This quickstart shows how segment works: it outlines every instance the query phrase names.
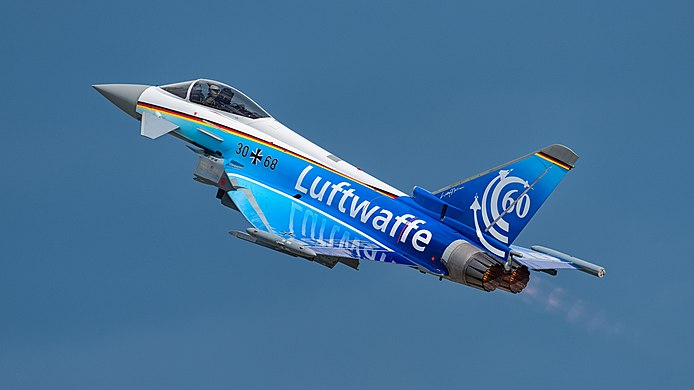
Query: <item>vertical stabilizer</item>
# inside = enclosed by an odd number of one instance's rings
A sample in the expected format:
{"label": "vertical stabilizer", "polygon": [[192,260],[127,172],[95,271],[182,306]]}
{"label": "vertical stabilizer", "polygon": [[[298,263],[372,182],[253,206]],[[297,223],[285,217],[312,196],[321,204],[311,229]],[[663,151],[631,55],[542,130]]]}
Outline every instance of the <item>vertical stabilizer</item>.
{"label": "vertical stabilizer", "polygon": [[456,214],[447,214],[443,218],[453,218],[476,230],[478,236],[482,234],[491,237],[505,245],[510,245],[570,169],[572,169],[578,157],[572,150],[562,145],[555,144],[500,166],[434,192],[433,194],[442,201],[455,207]]}

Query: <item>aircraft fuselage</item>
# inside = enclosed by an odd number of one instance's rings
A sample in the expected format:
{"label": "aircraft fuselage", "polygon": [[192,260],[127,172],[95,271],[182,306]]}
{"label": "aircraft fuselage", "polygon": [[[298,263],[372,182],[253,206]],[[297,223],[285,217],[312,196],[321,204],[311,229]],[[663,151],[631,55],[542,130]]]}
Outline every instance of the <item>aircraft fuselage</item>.
{"label": "aircraft fuselage", "polygon": [[[293,233],[295,229],[318,241],[356,248],[367,259],[418,266],[422,259],[427,259],[426,269],[435,268],[444,275],[447,269],[441,262],[441,255],[449,244],[462,236],[429,215],[426,211],[400,201],[398,195],[354,179],[345,174],[281,145],[277,140],[257,134],[251,134],[249,126],[199,106],[180,111],[147,102],[148,94],[144,93],[136,107],[139,113],[151,112],[178,126],[174,131],[177,136],[193,144],[222,155],[227,161],[229,175],[244,183],[253,183],[261,191],[272,192],[276,195],[293,198],[286,206],[286,232]],[[296,207],[296,203],[304,203],[306,207]],[[273,195],[276,210],[278,200]]]}

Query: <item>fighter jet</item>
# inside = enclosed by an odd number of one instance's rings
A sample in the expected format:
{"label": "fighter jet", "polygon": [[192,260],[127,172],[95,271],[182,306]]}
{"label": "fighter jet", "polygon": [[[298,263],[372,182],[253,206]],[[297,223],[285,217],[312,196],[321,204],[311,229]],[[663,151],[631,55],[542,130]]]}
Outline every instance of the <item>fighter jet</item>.
{"label": "fighter jet", "polygon": [[153,140],[167,134],[187,142],[198,158],[192,179],[216,188],[216,197],[223,205],[240,212],[251,226],[246,229],[229,231],[237,238],[332,268],[339,263],[357,270],[362,260],[400,264],[437,277],[485,291],[521,292],[529,282],[531,270],[556,275],[558,270],[574,269],[599,277],[605,276],[605,268],[561,252],[541,246],[522,247],[513,244],[516,237],[567,173],[575,166],[578,156],[568,147],[555,143],[495,168],[434,191],[418,187],[409,195],[372,176],[313,143],[282,124],[241,91],[218,81],[201,79],[161,86],[118,84],[93,85],[95,89],[119,108],[140,122],[140,134]]}

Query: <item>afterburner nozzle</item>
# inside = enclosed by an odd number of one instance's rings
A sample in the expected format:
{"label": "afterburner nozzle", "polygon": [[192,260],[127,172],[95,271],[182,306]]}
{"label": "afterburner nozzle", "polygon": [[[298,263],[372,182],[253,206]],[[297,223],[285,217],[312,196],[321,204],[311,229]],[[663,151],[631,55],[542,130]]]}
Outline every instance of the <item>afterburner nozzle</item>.
{"label": "afterburner nozzle", "polygon": [[523,266],[514,269],[510,272],[504,274],[500,281],[499,288],[506,291],[516,294],[521,292],[527,285],[530,277],[530,273],[527,267]]}
{"label": "afterburner nozzle", "polygon": [[483,275],[482,280],[482,286],[484,290],[488,292],[493,291],[498,288],[502,277],[503,277],[503,270],[500,266],[495,264],[488,268]]}
{"label": "afterburner nozzle", "polygon": [[140,96],[150,86],[146,85],[122,84],[102,84],[100,85],[92,85],[93,88],[122,110],[137,120],[141,120],[141,115],[136,112],[136,106]]}

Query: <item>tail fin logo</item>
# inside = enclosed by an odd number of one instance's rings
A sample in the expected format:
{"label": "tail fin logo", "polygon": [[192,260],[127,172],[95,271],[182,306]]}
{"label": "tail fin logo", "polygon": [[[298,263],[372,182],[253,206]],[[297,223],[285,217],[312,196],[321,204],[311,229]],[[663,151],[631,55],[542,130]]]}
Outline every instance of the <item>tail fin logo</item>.
{"label": "tail fin logo", "polygon": [[485,240],[482,234],[482,228],[477,214],[480,210],[484,231],[502,243],[507,244],[509,240],[508,235],[511,225],[503,218],[510,213],[514,213],[519,219],[523,219],[529,214],[531,203],[528,191],[531,187],[528,182],[516,176],[510,176],[511,170],[500,170],[498,176],[489,182],[482,196],[481,205],[477,195],[469,208],[474,211],[474,221],[478,237],[484,246],[499,257],[499,252],[504,252],[494,247]]}

